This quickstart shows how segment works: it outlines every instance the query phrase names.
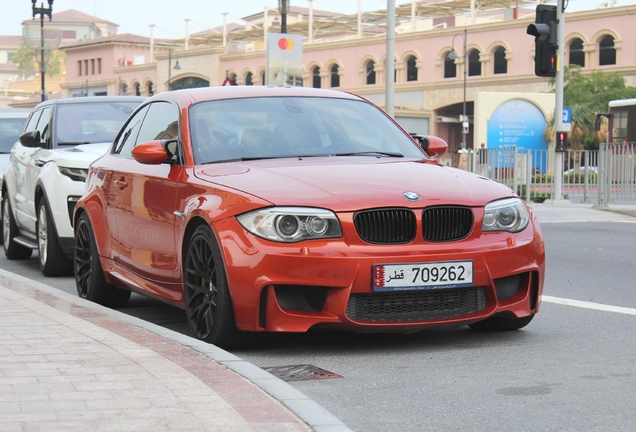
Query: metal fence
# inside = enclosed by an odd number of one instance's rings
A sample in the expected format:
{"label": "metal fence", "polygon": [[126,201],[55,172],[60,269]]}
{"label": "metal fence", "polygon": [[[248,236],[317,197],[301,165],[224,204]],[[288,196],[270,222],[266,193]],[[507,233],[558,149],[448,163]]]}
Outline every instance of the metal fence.
{"label": "metal fence", "polygon": [[[612,203],[636,200],[636,143],[607,144],[603,142],[598,150],[569,150],[563,153],[563,163],[562,194],[564,198],[574,202],[592,203],[602,205]],[[526,150],[515,147],[502,147],[474,151],[468,150],[468,169],[473,172],[491,178],[508,186],[528,201],[540,202],[553,197],[555,188],[554,181],[555,152],[547,150]]]}

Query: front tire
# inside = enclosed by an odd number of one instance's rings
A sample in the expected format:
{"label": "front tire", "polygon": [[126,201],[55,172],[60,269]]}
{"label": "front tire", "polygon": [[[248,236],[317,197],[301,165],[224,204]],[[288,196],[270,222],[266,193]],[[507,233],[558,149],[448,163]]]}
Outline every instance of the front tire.
{"label": "front tire", "polygon": [[513,317],[509,318],[500,316],[494,316],[470,325],[469,327],[474,330],[491,332],[494,331],[512,331],[520,329],[524,327],[530,323],[534,317],[534,313],[526,317],[518,318]]}
{"label": "front tire", "polygon": [[40,269],[43,274],[48,277],[69,275],[73,273],[73,261],[68,258],[60,246],[56,230],[45,198],[43,197],[40,201],[38,208],[37,228],[39,261]]}
{"label": "front tire", "polygon": [[223,348],[234,348],[246,345],[251,339],[251,333],[241,331],[237,329],[225,271],[220,250],[212,232],[207,226],[201,226],[196,229],[189,242],[186,251],[184,269],[184,294],[186,318],[193,335],[197,338],[208,342]]}
{"label": "front tire", "polygon": [[33,252],[31,248],[16,243],[14,239],[18,236],[17,226],[12,213],[9,198],[5,196],[2,201],[2,214],[3,236],[3,243],[5,255],[9,260],[18,260],[30,258]]}
{"label": "front tire", "polygon": [[105,280],[98,253],[92,226],[87,215],[84,212],[78,219],[75,231],[75,246],[74,269],[76,286],[79,297],[89,300],[107,307],[118,308],[125,306],[130,298],[131,292],[127,290],[121,289],[110,284]]}

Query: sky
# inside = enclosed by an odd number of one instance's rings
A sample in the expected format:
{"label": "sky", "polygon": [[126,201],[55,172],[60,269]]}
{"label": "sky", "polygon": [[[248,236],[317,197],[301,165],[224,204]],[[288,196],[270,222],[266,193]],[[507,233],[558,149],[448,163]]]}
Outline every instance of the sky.
{"label": "sky", "polygon": [[[277,8],[279,0],[54,0],[53,13],[74,9],[101,18],[119,25],[118,34],[131,33],[144,36],[150,36],[150,25],[154,24],[154,38],[180,38],[185,36],[186,30],[185,19],[189,19],[188,30],[190,34],[223,25],[222,13],[228,12],[227,21],[242,24],[241,18],[263,11],[264,7]],[[22,29],[21,22],[32,18],[32,0],[0,0],[4,4],[0,16],[0,35],[21,35]],[[357,12],[358,0],[313,0],[314,8],[329,11],[350,14]],[[568,11],[583,9],[594,9],[601,3],[607,3],[613,0],[569,0]],[[362,10],[377,10],[386,8],[386,0],[361,0]],[[308,7],[308,0],[289,0],[292,6]],[[614,0],[617,6],[635,4],[636,0]],[[42,2],[48,8],[48,0],[37,0],[38,8]],[[408,0],[396,0],[396,4],[408,3]]]}

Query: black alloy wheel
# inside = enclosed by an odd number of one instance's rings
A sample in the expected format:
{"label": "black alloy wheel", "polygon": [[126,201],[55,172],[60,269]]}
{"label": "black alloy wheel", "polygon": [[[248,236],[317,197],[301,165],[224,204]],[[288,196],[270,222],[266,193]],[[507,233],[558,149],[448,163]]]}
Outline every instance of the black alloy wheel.
{"label": "black alloy wheel", "polygon": [[55,226],[46,198],[42,197],[38,206],[37,228],[36,228],[38,243],[39,264],[41,272],[47,277],[69,275],[73,273],[73,262],[69,259],[60,246]]}
{"label": "black alloy wheel", "polygon": [[184,277],[184,294],[186,318],[192,333],[195,337],[223,348],[232,348],[246,345],[251,339],[251,333],[239,331],[236,326],[229,289],[220,250],[209,227],[205,226],[199,226],[192,235],[185,254]]}
{"label": "black alloy wheel", "polygon": [[74,268],[76,287],[79,297],[89,300],[107,307],[118,308],[125,306],[130,298],[131,292],[127,290],[121,289],[110,284],[105,280],[99,257],[92,227],[86,212],[79,216],[75,230],[75,245]]}

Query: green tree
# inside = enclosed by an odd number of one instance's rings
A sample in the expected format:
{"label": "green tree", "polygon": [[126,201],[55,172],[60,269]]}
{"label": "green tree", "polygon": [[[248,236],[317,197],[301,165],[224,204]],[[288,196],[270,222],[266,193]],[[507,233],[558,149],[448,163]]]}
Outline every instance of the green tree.
{"label": "green tree", "polygon": [[28,47],[23,43],[19,47],[17,51],[12,58],[13,63],[17,66],[21,76],[25,78],[33,75],[39,68],[37,65],[36,56],[36,52]]}
{"label": "green tree", "polygon": [[[614,72],[606,74],[602,71],[593,71],[589,77],[583,76],[580,66],[565,66],[564,73],[563,102],[565,107],[572,107],[572,129],[568,137],[570,149],[591,149],[598,148],[599,141],[605,138],[606,128],[599,134],[595,129],[596,114],[607,112],[609,101],[636,97],[636,87],[627,86],[624,77],[618,73]],[[554,139],[554,121],[552,117],[546,130],[546,137],[549,141]],[[550,81],[551,86],[556,86],[553,77]]]}
{"label": "green tree", "polygon": [[[25,78],[29,77],[40,70],[40,51],[28,48],[23,42],[13,56],[12,61],[17,66],[21,76]],[[45,66],[48,75],[52,76],[60,73],[62,64],[65,63],[66,53],[59,51],[54,51],[45,56],[47,62]]]}

